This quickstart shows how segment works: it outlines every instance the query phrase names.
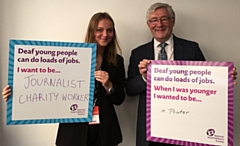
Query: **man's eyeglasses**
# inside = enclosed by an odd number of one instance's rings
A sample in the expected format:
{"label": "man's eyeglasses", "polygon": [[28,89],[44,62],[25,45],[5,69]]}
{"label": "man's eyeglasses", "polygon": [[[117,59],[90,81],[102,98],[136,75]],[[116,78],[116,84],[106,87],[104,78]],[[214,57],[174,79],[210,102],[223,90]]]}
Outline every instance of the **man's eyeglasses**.
{"label": "man's eyeglasses", "polygon": [[170,17],[162,17],[158,19],[157,18],[153,18],[147,21],[149,22],[149,23],[154,25],[158,23],[159,19],[162,23],[169,23]]}

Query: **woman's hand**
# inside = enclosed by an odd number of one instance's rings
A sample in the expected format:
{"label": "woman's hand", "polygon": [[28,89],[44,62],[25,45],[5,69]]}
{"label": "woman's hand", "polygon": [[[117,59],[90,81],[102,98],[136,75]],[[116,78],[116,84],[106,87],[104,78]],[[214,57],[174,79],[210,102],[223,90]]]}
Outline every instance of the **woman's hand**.
{"label": "woman's hand", "polygon": [[97,71],[96,72],[95,70],[94,75],[97,81],[101,82],[106,91],[108,91],[108,89],[112,87],[112,84],[110,80],[109,82],[109,75],[106,71],[100,70]]}
{"label": "woman's hand", "polygon": [[8,101],[8,98],[11,94],[11,90],[9,85],[8,85],[3,89],[2,94],[4,101]]}

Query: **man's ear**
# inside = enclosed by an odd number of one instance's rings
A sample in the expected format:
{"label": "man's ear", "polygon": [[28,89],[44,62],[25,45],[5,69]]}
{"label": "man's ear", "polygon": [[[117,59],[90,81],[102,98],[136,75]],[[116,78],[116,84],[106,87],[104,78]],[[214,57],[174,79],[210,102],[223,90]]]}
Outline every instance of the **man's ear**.
{"label": "man's ear", "polygon": [[149,23],[150,22],[146,21],[147,26],[149,27]]}

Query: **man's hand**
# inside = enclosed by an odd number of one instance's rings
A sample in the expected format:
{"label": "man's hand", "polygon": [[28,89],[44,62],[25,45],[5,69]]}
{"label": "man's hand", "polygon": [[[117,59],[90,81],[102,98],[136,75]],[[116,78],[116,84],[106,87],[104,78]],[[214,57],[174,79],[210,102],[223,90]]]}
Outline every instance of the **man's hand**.
{"label": "man's hand", "polygon": [[140,74],[142,75],[145,80],[146,80],[147,70],[147,68],[150,63],[150,61],[146,59],[143,59],[143,60],[139,62],[138,66]]}

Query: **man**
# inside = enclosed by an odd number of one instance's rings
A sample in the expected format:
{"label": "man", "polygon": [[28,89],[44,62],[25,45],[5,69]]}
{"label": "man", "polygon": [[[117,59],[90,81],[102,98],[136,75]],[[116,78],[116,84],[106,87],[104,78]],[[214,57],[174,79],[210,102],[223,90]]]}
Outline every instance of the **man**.
{"label": "man", "polygon": [[[158,58],[164,58],[168,60],[183,60],[202,61],[206,61],[197,43],[179,38],[172,33],[175,22],[175,14],[171,6],[167,4],[161,3],[156,3],[151,5],[147,12],[146,19],[147,17],[147,24],[153,36],[152,41],[138,47],[132,51],[130,59],[130,63],[128,69],[128,76],[126,84],[126,93],[130,96],[135,96],[140,94],[139,101],[138,109],[137,130],[137,137],[136,146],[170,146],[171,144],[158,143],[146,141],[146,79],[147,67],[151,61],[148,60],[158,60]],[[164,46],[165,49],[162,53],[159,44],[166,43],[168,44]],[[232,78],[236,79],[236,74],[235,69],[233,73],[234,77]],[[164,57],[160,55],[165,53]]]}

